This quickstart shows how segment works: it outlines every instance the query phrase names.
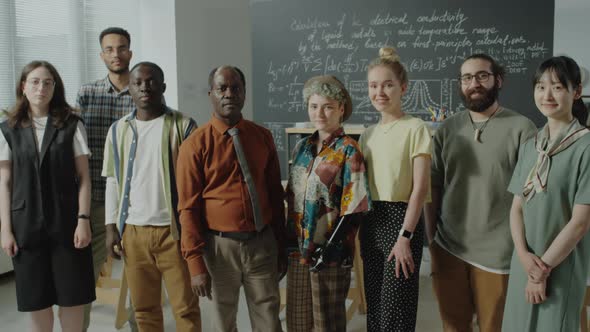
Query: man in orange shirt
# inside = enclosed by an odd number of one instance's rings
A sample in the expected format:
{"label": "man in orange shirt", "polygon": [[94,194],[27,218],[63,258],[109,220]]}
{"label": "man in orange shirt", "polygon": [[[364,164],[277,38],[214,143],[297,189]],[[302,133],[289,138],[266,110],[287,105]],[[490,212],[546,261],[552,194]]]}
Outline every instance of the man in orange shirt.
{"label": "man in orange shirt", "polygon": [[191,275],[191,285],[195,293],[213,300],[215,308],[213,321],[216,331],[235,331],[239,289],[244,286],[251,323],[253,331],[282,331],[278,317],[280,300],[278,289],[279,271],[283,272],[286,268],[286,257],[282,240],[284,233],[284,217],[283,190],[280,180],[280,170],[277,153],[271,132],[251,121],[243,119],[241,113],[245,98],[245,81],[243,73],[236,67],[222,66],[213,70],[209,77],[209,96],[214,111],[210,121],[195,131],[181,146],[177,163],[178,206],[182,230],[181,237],[181,247]]}

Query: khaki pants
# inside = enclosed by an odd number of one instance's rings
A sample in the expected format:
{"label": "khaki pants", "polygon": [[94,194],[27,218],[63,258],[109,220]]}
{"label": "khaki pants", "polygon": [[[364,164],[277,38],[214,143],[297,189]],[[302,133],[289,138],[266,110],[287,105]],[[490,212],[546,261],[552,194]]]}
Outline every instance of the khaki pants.
{"label": "khaki pants", "polygon": [[125,254],[125,268],[132,301],[135,307],[135,316],[139,331],[153,332],[160,332],[164,330],[161,303],[161,287],[163,278],[176,323],[176,331],[183,332],[194,332],[201,331],[201,321],[198,297],[193,294],[190,285],[190,278],[186,264],[181,255],[179,242],[172,238],[169,227],[139,226],[127,225],[123,234],[123,243]]}
{"label": "khaki pants", "polygon": [[257,332],[274,332],[281,331],[281,325],[278,317],[279,313],[280,298],[278,289],[277,252],[276,240],[271,229],[268,227],[252,239],[243,241],[225,238],[210,234],[207,237],[207,246],[204,257],[212,282],[212,293],[214,308],[212,319],[215,331],[224,332],[232,332],[237,331],[236,320],[240,286],[244,287],[252,331]]}
{"label": "khaki pants", "polygon": [[501,331],[502,321],[508,281],[508,275],[491,273],[480,269],[463,261],[442,248],[434,241],[430,248],[432,263],[432,274],[433,288],[439,304],[439,309],[443,323],[444,332],[461,332],[472,331],[473,313],[477,314],[478,323],[480,332],[490,332]]}

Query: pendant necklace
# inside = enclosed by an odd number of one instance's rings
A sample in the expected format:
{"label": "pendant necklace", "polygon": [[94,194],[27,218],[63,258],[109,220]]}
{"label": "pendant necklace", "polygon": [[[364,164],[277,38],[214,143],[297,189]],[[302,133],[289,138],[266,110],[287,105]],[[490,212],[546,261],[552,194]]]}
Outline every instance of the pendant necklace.
{"label": "pendant necklace", "polygon": [[474,132],[474,141],[479,142],[481,142],[481,135],[483,132],[488,123],[494,116],[497,112],[499,110],[500,106],[498,104],[498,106],[490,116],[483,124],[480,128],[474,122],[472,118],[470,112],[469,114],[469,118],[473,128]]}

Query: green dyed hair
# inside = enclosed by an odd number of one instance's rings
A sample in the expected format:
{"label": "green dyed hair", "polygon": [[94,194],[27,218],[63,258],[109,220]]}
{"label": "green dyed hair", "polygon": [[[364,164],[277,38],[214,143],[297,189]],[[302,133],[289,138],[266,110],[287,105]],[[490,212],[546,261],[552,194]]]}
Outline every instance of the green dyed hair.
{"label": "green dyed hair", "polygon": [[334,84],[323,82],[316,81],[311,84],[303,89],[303,98],[306,104],[308,103],[311,96],[315,94],[338,101],[341,105],[346,103],[346,95],[344,91],[338,85]]}

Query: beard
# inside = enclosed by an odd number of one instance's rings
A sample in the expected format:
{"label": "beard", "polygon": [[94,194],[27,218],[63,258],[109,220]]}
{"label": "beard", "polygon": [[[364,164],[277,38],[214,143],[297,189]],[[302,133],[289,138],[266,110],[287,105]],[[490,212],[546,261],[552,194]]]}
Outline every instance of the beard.
{"label": "beard", "polygon": [[[493,88],[487,89],[482,86],[472,89],[470,89],[465,92],[461,91],[460,95],[464,105],[469,110],[480,113],[484,111],[494,104],[498,97],[500,88],[495,80]],[[471,96],[474,92],[480,93],[481,97],[476,99],[472,99]]]}

